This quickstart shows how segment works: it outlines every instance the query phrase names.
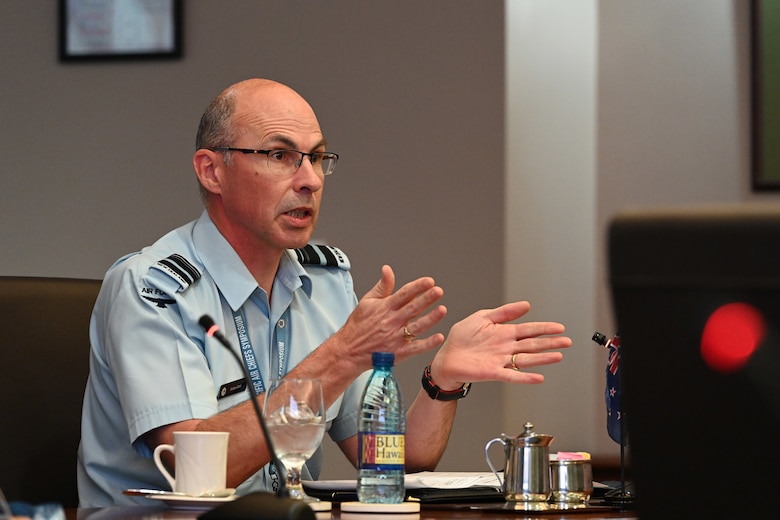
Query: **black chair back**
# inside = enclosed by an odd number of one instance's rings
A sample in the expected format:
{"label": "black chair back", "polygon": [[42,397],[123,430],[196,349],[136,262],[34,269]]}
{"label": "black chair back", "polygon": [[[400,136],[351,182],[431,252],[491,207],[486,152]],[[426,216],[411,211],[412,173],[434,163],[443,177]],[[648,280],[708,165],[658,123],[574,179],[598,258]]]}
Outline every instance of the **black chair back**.
{"label": "black chair back", "polygon": [[55,502],[67,507],[76,507],[78,503],[76,476],[77,449],[80,438],[81,405],[89,368],[89,320],[101,284],[101,280],[0,276],[0,380],[3,390],[0,400],[0,486],[9,501],[22,501],[34,504]]}

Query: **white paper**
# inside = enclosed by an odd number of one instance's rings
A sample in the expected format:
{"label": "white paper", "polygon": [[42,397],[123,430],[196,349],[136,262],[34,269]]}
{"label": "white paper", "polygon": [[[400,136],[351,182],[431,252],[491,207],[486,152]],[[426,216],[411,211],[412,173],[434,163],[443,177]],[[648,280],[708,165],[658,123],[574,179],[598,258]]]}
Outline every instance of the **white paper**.
{"label": "white paper", "polygon": [[[421,472],[405,474],[405,489],[429,488],[442,489],[460,489],[472,487],[489,487],[500,488],[501,484],[493,472]],[[303,484],[312,489],[318,489],[344,491],[356,490],[356,480],[321,480],[317,481],[305,480]]]}
{"label": "white paper", "polygon": [[493,472],[419,472],[421,473],[407,474],[405,480],[405,487],[410,489],[419,488],[454,489],[459,489],[473,487],[489,487],[500,488],[501,484]]}

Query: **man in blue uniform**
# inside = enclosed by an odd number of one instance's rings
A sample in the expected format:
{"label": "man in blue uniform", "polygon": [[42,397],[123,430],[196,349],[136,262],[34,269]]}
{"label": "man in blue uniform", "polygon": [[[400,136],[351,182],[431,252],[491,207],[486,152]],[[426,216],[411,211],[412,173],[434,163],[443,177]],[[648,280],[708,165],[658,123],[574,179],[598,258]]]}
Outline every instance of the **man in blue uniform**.
{"label": "man in blue uniform", "polygon": [[[166,483],[150,456],[157,444],[172,443],[174,430],[230,431],[227,484],[242,493],[272,488],[275,475],[269,464],[270,456],[246,389],[250,384],[260,396],[274,376],[321,378],[327,408],[328,432],[354,466],[357,462],[357,417],[360,397],[374,351],[394,351],[397,362],[440,346],[431,364],[425,368],[422,387],[407,412],[406,468],[408,472],[434,469],[445,448],[459,400],[476,381],[542,382],[543,376],[522,369],[557,362],[563,357],[558,350],[572,345],[561,324],[550,322],[510,324],[529,310],[528,302],[516,302],[472,314],[454,326],[447,337],[438,333],[422,337],[447,314],[444,306],[436,304],[444,292],[428,276],[412,281],[396,290],[393,269],[384,265],[379,282],[359,301],[355,295],[347,256],[335,247],[309,245],[319,213],[325,179],[334,169],[339,156],[326,150],[326,142],[311,106],[291,88],[270,80],[250,79],[227,88],[209,105],[200,122],[193,163],[206,209],[198,219],[169,233],[151,246],[119,259],[107,272],[90,324],[91,351],[90,374],[85,393],[78,475],[81,506],[143,503],[147,499],[122,495],[125,488],[166,488]],[[203,314],[211,315],[243,356],[252,377],[248,382],[232,356],[197,324]],[[316,454],[308,463],[304,478],[318,478],[321,458]]]}

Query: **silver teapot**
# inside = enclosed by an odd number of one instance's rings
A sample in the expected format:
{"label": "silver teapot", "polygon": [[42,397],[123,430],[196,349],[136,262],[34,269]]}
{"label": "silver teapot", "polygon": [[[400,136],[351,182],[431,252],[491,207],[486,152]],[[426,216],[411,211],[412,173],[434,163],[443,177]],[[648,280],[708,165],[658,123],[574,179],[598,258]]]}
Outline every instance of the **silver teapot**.
{"label": "silver teapot", "polygon": [[515,502],[544,502],[548,500],[551,494],[550,481],[550,451],[549,447],[555,438],[551,435],[538,434],[533,431],[533,423],[527,422],[524,426],[524,432],[516,437],[512,437],[502,433],[500,437],[490,440],[485,447],[485,454],[488,465],[501,483],[501,477],[490,459],[489,448],[493,443],[498,442],[503,443],[505,455],[504,476],[502,487],[505,500]]}

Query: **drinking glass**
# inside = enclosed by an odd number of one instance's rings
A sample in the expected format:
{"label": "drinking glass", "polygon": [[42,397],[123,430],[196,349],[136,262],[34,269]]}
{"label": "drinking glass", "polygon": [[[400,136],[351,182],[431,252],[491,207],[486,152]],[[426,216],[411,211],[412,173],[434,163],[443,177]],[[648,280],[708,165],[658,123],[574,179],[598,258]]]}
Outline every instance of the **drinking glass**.
{"label": "drinking glass", "polygon": [[317,379],[292,379],[286,378],[273,380],[266,394],[263,414],[267,429],[277,456],[286,468],[286,485],[291,498],[312,502],[318,502],[316,498],[306,495],[303,489],[301,478],[302,467],[320,445],[325,431],[325,410],[321,382]]}

